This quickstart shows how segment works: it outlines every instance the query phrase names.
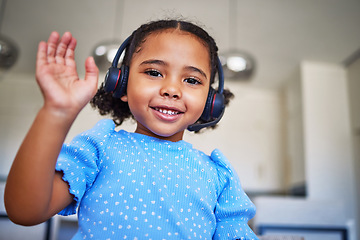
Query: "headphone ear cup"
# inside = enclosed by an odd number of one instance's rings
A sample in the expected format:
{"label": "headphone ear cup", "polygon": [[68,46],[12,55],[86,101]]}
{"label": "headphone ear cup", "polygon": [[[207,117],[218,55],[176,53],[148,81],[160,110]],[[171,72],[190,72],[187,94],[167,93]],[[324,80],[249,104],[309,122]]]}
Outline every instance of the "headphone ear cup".
{"label": "headphone ear cup", "polygon": [[211,113],[213,98],[214,100],[215,90],[211,87],[210,87],[206,102],[203,112],[201,116],[201,118],[203,121],[207,121],[211,120]]}
{"label": "headphone ear cup", "polygon": [[209,121],[217,118],[220,117],[224,110],[225,106],[224,101],[225,103],[224,96],[224,95],[218,92],[212,88],[210,88],[209,91],[204,110],[202,114],[201,119],[204,121]]}
{"label": "headphone ear cup", "polygon": [[114,94],[112,95],[117,98],[120,98],[126,90],[127,83],[128,79],[129,69],[127,66],[122,65],[120,69],[119,68],[111,67],[109,68],[105,77],[104,84],[104,88],[106,92],[110,92]]}
{"label": "headphone ear cup", "polygon": [[107,72],[105,77],[104,84],[104,88],[106,92],[113,92],[117,86],[121,71],[118,68],[114,67],[110,67]]}
{"label": "headphone ear cup", "polygon": [[129,71],[129,67],[124,65],[122,65],[120,69],[120,73],[119,80],[116,86],[115,87],[115,91],[114,89],[113,95],[115,98],[119,98],[123,96],[123,95],[126,91],[128,79]]}
{"label": "headphone ear cup", "polygon": [[224,95],[218,92],[216,92],[214,97],[213,100],[211,114],[211,118],[215,119],[220,117],[223,113],[225,108],[225,99]]}

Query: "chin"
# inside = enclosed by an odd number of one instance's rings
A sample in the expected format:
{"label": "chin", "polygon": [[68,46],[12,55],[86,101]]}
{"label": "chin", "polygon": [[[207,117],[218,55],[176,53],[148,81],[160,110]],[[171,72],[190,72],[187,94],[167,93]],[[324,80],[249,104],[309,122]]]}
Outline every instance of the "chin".
{"label": "chin", "polygon": [[168,138],[173,136],[177,134],[179,132],[166,132],[162,131],[160,132],[153,132],[155,135],[163,138]]}
{"label": "chin", "polygon": [[185,129],[181,129],[183,130],[173,131],[152,131],[152,133],[158,137],[158,138],[173,141],[170,139],[175,138],[176,142],[177,140],[181,140]]}

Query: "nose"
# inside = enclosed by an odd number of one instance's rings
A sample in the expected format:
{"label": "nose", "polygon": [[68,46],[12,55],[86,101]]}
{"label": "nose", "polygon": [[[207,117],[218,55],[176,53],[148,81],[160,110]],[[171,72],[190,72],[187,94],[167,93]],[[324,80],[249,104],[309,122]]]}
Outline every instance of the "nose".
{"label": "nose", "polygon": [[160,90],[160,95],[167,98],[172,98],[177,99],[181,98],[181,92],[180,88],[179,83],[176,83],[176,81],[169,80],[165,80]]}

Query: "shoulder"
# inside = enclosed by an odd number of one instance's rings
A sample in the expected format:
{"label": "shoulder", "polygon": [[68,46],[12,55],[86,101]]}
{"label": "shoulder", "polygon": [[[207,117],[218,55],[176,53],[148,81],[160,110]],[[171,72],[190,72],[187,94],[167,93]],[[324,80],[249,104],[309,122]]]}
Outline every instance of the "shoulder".
{"label": "shoulder", "polygon": [[219,184],[220,184],[220,188],[224,187],[226,185],[230,182],[234,183],[235,185],[239,185],[241,188],[241,184],[239,176],[237,175],[236,171],[233,166],[228,159],[219,149],[214,149],[210,155],[210,159],[213,161],[216,166]]}
{"label": "shoulder", "polygon": [[190,151],[199,156],[203,159],[211,163],[211,165],[217,169],[218,171],[223,172],[233,173],[233,169],[227,157],[218,149],[214,149],[210,154],[210,155],[198,149],[190,147]]}
{"label": "shoulder", "polygon": [[218,169],[218,170],[228,172],[232,175],[235,173],[233,168],[227,157],[218,149],[216,149],[212,151],[210,155],[210,159],[217,165]]}
{"label": "shoulder", "polygon": [[108,119],[104,119],[100,120],[90,129],[84,132],[83,134],[100,135],[104,134],[105,133],[110,133],[114,131],[115,131],[115,124],[112,120]]}
{"label": "shoulder", "polygon": [[117,132],[115,129],[115,124],[112,120],[108,119],[102,119],[96,123],[93,127],[75,136],[70,142],[63,145],[62,152],[68,154],[72,152],[75,154],[85,152],[81,150],[86,150],[86,152],[91,152],[99,157],[101,152],[105,151],[106,147],[114,141],[119,140],[129,133],[123,130]]}
{"label": "shoulder", "polygon": [[117,132],[115,129],[115,123],[110,119],[102,119],[97,122],[93,127],[83,132],[75,137],[75,139],[78,138],[87,138],[89,141],[89,138],[93,138],[97,140],[98,141],[102,141],[110,138],[113,136],[118,136],[125,135],[129,134],[124,130],[121,130]]}

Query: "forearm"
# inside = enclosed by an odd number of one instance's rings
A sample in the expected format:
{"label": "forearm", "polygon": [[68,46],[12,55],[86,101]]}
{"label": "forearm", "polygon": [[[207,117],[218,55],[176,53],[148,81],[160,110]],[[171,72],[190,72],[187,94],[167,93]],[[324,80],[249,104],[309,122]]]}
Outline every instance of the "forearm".
{"label": "forearm", "polygon": [[60,40],[57,32],[51,33],[47,42],[40,42],[38,47],[36,65],[36,78],[44,98],[44,106],[39,112],[21,146],[15,158],[8,176],[5,192],[5,204],[8,215],[14,222],[25,225],[32,225],[44,221],[63,208],[72,201],[72,197],[68,190],[68,185],[61,178],[61,173],[55,174],[55,164],[66,136],[77,115],[95,94],[97,86],[98,70],[93,59],[89,57],[85,62],[85,79],[79,79],[76,69],[74,54],[77,40],[67,31]]}
{"label": "forearm", "polygon": [[48,216],[53,207],[51,203],[55,183],[54,179],[55,175],[55,164],[65,138],[76,116],[68,116],[43,108],[39,112],[23,142],[15,158],[8,176],[5,192],[5,203],[8,214],[10,218],[17,219],[21,218],[26,220],[27,218],[35,220],[39,217],[39,222],[43,218]]}

